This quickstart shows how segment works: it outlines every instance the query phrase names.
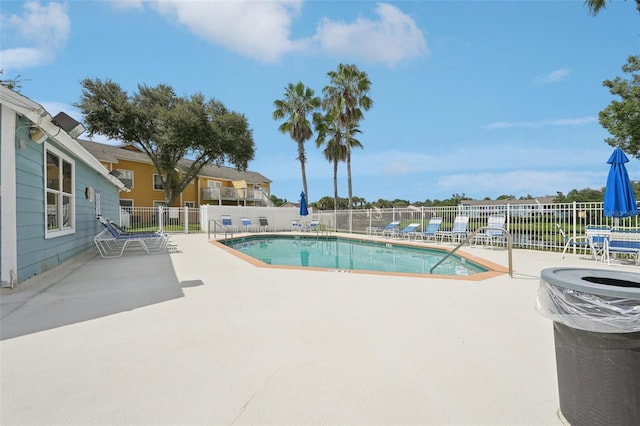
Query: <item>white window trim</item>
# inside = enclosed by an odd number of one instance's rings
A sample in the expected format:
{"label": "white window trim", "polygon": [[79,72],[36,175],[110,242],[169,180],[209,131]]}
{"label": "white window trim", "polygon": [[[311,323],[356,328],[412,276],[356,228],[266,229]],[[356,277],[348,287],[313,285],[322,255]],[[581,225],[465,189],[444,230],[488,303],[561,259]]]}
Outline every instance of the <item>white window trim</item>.
{"label": "white window trim", "polygon": [[153,207],[156,208],[160,206],[164,207],[168,207],[166,205],[166,201],[164,200],[153,200]]}
{"label": "white window trim", "polygon": [[[45,239],[54,238],[75,233],[75,204],[76,200],[75,191],[75,182],[76,178],[75,171],[75,161],[58,149],[46,142],[45,141],[43,152],[43,168],[44,198],[43,202],[44,206],[44,223]],[[47,152],[50,152],[56,155],[61,159],[71,164],[71,179],[70,208],[70,227],[64,229],[48,230],[48,215],[47,196],[48,192],[47,183]],[[61,168],[60,172],[61,177],[63,172]],[[62,188],[57,192],[62,193]]]}
{"label": "white window trim", "polygon": [[191,201],[185,201],[184,204],[185,207],[191,208],[195,208],[195,202]]}
{"label": "white window trim", "polygon": [[131,206],[126,206],[118,205],[121,207],[133,208],[135,203],[134,204],[134,199],[128,199],[122,198],[118,201],[129,201],[131,202]]}

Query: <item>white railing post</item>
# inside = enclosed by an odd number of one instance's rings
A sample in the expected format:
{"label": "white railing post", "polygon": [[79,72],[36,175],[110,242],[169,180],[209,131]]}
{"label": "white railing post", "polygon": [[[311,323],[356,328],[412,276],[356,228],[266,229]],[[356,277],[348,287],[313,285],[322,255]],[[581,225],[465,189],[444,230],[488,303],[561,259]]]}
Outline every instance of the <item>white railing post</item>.
{"label": "white railing post", "polygon": [[162,206],[158,206],[158,220],[159,228],[160,232],[163,232],[163,208]]}
{"label": "white railing post", "polygon": [[185,234],[188,234],[189,232],[189,207],[186,207],[185,205],[184,210],[185,210],[184,217],[184,230]]}
{"label": "white railing post", "polygon": [[[573,233],[574,242],[577,236],[577,203],[575,200],[572,204],[572,214],[573,230],[572,235]],[[575,248],[575,244],[574,247],[574,253],[576,252]]]}

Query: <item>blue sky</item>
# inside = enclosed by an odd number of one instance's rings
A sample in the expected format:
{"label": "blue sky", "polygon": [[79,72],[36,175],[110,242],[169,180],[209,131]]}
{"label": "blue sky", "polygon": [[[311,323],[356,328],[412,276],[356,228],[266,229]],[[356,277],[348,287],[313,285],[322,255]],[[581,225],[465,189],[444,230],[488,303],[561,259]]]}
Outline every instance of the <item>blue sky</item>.
{"label": "blue sky", "polygon": [[[608,170],[606,161],[613,149],[603,141],[609,135],[598,123],[598,113],[614,99],[601,81],[623,75],[621,68],[629,56],[640,54],[640,17],[634,0],[612,1],[594,18],[581,1],[402,1],[396,2],[305,0],[279,1],[101,1],[31,2],[3,0],[1,7],[0,66],[8,79],[20,74],[22,93],[45,107],[53,115],[62,110],[82,121],[81,115],[71,105],[80,99],[82,78],[112,79],[132,94],[139,84],[172,86],[178,95],[187,96],[200,92],[247,116],[255,138],[256,154],[248,168],[272,179],[272,194],[296,202],[302,186],[295,142],[277,130],[279,123],[272,119],[273,101],[282,97],[286,84],[301,81],[319,94],[329,82],[327,74],[341,63],[356,65],[370,77],[373,108],[365,113],[360,140],[365,148],[352,153],[353,194],[369,201],[398,198],[413,201],[445,199],[456,193],[479,199],[505,194],[542,196],[575,189],[604,187]],[[332,165],[325,160],[313,141],[307,142],[307,173],[310,201],[333,194]],[[640,161],[631,157],[627,166],[631,179],[640,181]],[[348,196],[345,164],[339,170],[339,196]]]}

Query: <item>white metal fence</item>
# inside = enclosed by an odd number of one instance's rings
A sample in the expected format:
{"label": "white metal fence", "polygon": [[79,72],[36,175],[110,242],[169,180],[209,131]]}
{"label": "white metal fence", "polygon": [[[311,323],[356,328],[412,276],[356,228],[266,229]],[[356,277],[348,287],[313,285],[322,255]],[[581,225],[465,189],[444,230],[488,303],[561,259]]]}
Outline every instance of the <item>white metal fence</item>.
{"label": "white metal fence", "polygon": [[558,229],[559,225],[569,237],[583,234],[586,225],[604,225],[635,228],[639,227],[638,216],[616,220],[603,216],[603,202],[581,203],[476,205],[470,206],[463,205],[446,207],[420,207],[327,211],[315,211],[311,209],[308,217],[300,218],[297,208],[236,206],[204,206],[200,208],[141,208],[121,207],[120,221],[122,226],[131,230],[160,229],[165,232],[193,233],[198,232],[207,233],[211,224],[220,220],[223,215],[230,216],[236,231],[243,231],[241,219],[248,218],[254,226],[258,226],[260,217],[267,219],[270,230],[287,231],[292,229],[291,220],[320,220],[320,229],[332,232],[343,232],[357,234],[367,234],[371,229],[383,227],[393,221],[400,221],[400,228],[412,222],[421,223],[423,230],[431,217],[443,217],[441,229],[450,229],[456,215],[466,215],[470,217],[468,230],[471,232],[487,224],[488,216],[498,214],[506,217],[505,227],[513,237],[514,247],[543,250],[559,250],[565,245]]}

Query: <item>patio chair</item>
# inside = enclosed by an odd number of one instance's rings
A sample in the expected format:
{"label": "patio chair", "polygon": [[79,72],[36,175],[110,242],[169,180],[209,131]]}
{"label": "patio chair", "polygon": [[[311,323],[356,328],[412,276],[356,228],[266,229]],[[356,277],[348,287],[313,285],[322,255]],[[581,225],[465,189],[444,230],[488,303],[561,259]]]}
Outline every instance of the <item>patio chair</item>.
{"label": "patio chair", "polygon": [[613,228],[611,233],[605,241],[603,252],[603,258],[609,264],[612,257],[617,257],[618,255],[631,256],[635,259],[636,266],[640,263],[640,229],[634,228],[623,229],[621,228]]}
{"label": "patio chair", "polygon": [[94,242],[100,254],[104,258],[121,257],[127,248],[132,244],[137,245],[141,248],[148,254],[160,254],[166,251],[169,239],[167,235],[158,231],[154,232],[128,232],[101,216],[96,217],[105,228],[94,237]]}
{"label": "patio chair", "polygon": [[309,231],[318,231],[319,229],[319,225],[320,221],[316,219],[309,221],[308,227]]}
{"label": "patio chair", "polygon": [[259,231],[269,231],[270,228],[275,231],[275,227],[270,225],[269,226],[268,219],[265,217],[260,217],[258,218],[259,222],[259,226],[258,227]]}
{"label": "patio chair", "polygon": [[431,239],[435,240],[436,233],[439,231],[442,221],[442,217],[432,217],[429,221],[425,230],[421,232],[415,232],[415,236],[417,240],[419,238],[423,240]]}
{"label": "patio chair", "polygon": [[221,220],[222,224],[226,229],[227,230],[231,232],[237,232],[238,230],[237,226],[232,223],[232,220],[230,215],[221,215]]}
{"label": "patio chair", "polygon": [[413,235],[420,226],[422,224],[418,223],[411,223],[408,225],[403,229],[393,234],[392,237],[399,238],[405,238],[410,239],[411,235]]}
{"label": "patio chair", "polygon": [[468,228],[469,216],[460,215],[455,217],[453,225],[451,230],[439,231],[435,233],[438,238],[439,236],[442,243],[446,237],[453,242],[455,238],[456,242],[462,240],[467,236],[468,232]]}
{"label": "patio chair", "polygon": [[503,239],[504,235],[504,226],[506,219],[503,215],[494,215],[489,217],[487,222],[487,226],[484,231],[478,233],[471,239],[470,243],[477,244],[481,243],[484,245],[490,245],[492,248],[495,242]]}
{"label": "patio chair", "polygon": [[611,233],[611,228],[607,226],[591,225],[586,226],[584,235],[572,237],[567,237],[567,236],[558,223],[557,225],[558,229],[565,241],[565,245],[561,257],[563,258],[570,247],[582,250],[585,255],[589,250],[594,260],[596,260],[604,255],[605,243]]}
{"label": "patio chair", "polygon": [[398,226],[399,228],[400,221],[392,221],[387,225],[380,230],[380,235],[385,236],[390,236],[393,234],[398,231]]}
{"label": "patio chair", "polygon": [[302,223],[297,219],[291,219],[291,230],[294,231],[303,231],[304,229],[304,227]]}
{"label": "patio chair", "polygon": [[241,225],[245,233],[246,232],[251,232],[255,231],[256,227],[254,226],[249,218],[241,218]]}

